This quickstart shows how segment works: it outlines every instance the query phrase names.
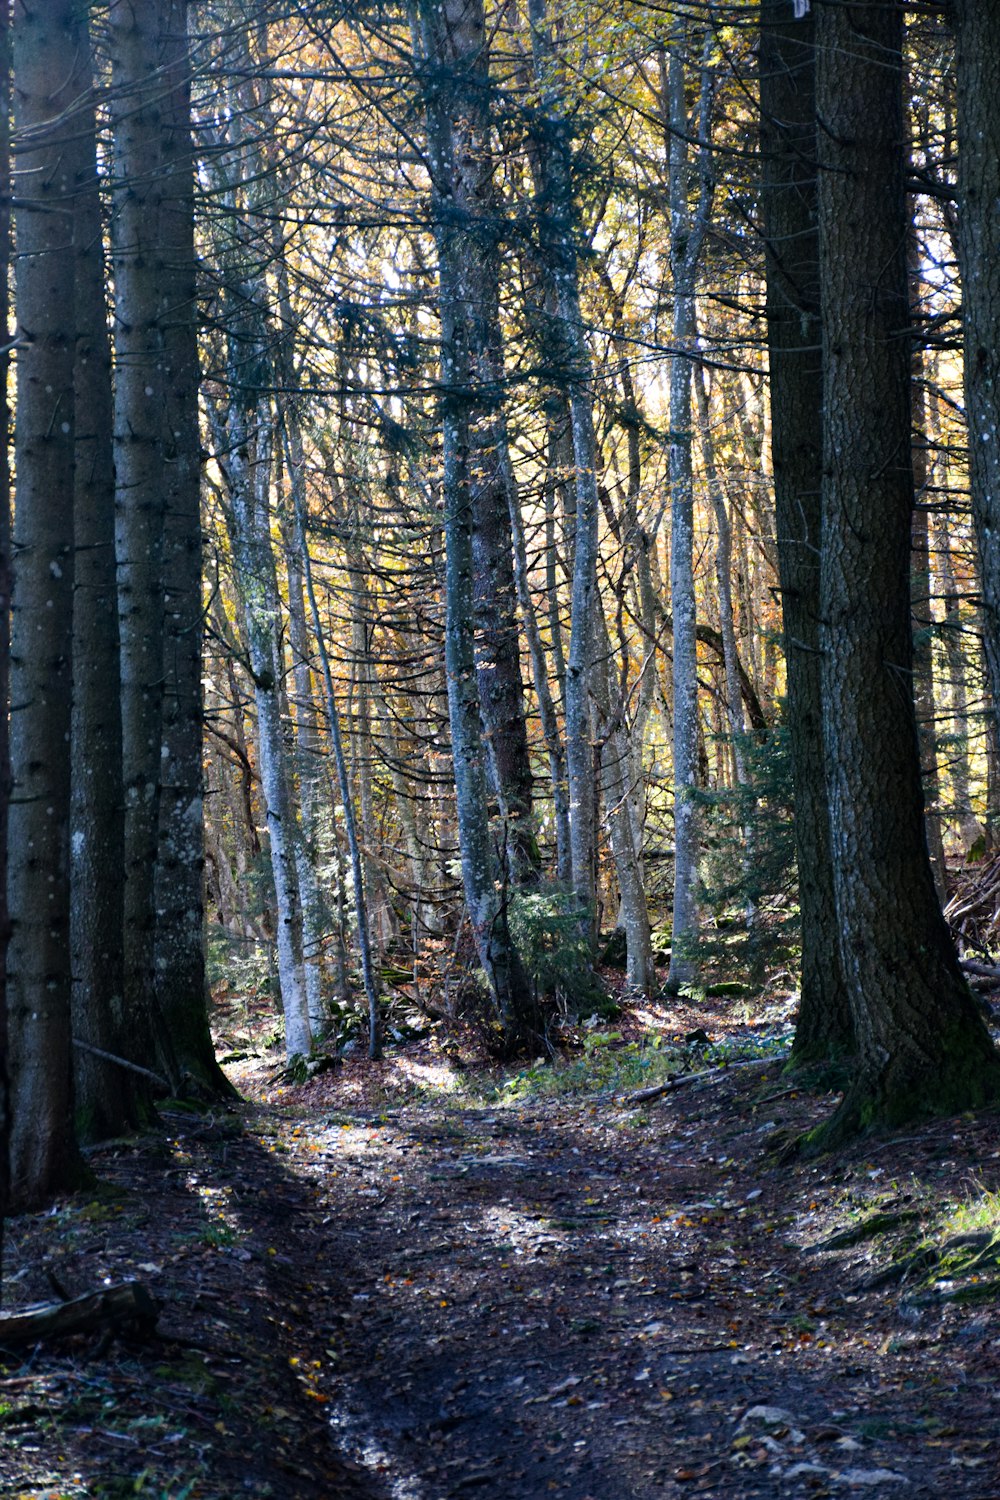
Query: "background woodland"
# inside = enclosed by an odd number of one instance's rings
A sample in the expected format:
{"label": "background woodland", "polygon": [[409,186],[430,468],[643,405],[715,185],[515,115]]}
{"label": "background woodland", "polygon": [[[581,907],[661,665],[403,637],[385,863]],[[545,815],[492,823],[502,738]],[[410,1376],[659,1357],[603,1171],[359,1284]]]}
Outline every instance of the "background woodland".
{"label": "background woodland", "polygon": [[[967,0],[944,5],[486,3],[482,0],[285,4],[278,0],[18,0],[2,13],[7,98],[0,151],[12,174],[0,236],[11,235],[9,461],[2,479],[10,745],[6,1093],[14,1203],[32,1205],[78,1177],[78,1141],[116,1135],[147,1117],[157,1093],[223,1092],[208,1032],[208,984],[271,993],[293,1066],[350,1036],[365,1013],[374,1057],[385,1000],[473,1028],[493,1056],[546,1053],[562,1024],[607,1003],[594,965],[618,946],[632,992],[694,995],[712,963],[753,987],[774,962],[802,971],[796,1061],[855,1063],[842,1105],[821,1139],[996,1098],[1000,1067],[941,910],[964,860],[992,867],[1000,793],[1000,459],[996,373],[1000,335],[1000,16]],[[992,966],[991,932],[976,929],[965,957]]]}

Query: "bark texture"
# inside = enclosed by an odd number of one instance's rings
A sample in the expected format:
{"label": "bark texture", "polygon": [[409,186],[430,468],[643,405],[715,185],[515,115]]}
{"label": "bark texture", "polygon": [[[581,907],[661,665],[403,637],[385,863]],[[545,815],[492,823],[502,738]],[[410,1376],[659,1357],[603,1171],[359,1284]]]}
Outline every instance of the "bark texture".
{"label": "bark texture", "polygon": [[[965,397],[968,435],[970,494],[980,564],[982,633],[994,734],[1000,738],[1000,216],[996,210],[1000,195],[1000,8],[977,0],[952,0],[950,11],[956,34],[956,92],[958,147],[958,257],[962,286]],[[991,804],[987,813],[994,820],[999,810]]]}
{"label": "bark texture", "polygon": [[857,1065],[831,1135],[875,1124],[894,1126],[911,1117],[980,1105],[1000,1093],[1000,1062],[962,976],[936,896],[924,831],[920,766],[913,698],[909,579],[913,481],[911,450],[909,314],[906,255],[905,147],[902,108],[902,4],[825,7],[818,15],[817,111],[825,125],[819,191],[824,376],[823,505],[820,600],[824,734],[840,949],[857,1041]]}
{"label": "bark texture", "polygon": [[[243,340],[235,334],[229,371],[233,392],[226,429],[231,450],[225,462],[230,501],[229,524],[235,574],[239,590],[258,721],[257,754],[268,828],[270,861],[275,890],[278,967],[288,1060],[309,1054],[313,1045],[303,965],[301,900],[296,851],[298,831],[281,716],[279,687],[284,664],[280,647],[280,597],[270,534],[270,408],[265,399],[253,404],[241,387],[248,375],[246,356],[250,337],[259,341],[261,309],[247,300],[242,323]],[[255,362],[256,378],[263,383],[266,377],[262,363]],[[266,359],[260,342],[256,343],[258,362]]]}
{"label": "bark texture", "polygon": [[[419,9],[418,43],[425,62],[428,148],[439,264],[441,414],[446,575],[445,659],[463,887],[476,946],[496,1007],[503,1048],[513,1050],[527,1042],[534,1007],[528,980],[510,937],[506,905],[505,873],[499,863],[490,826],[477,654],[475,503],[482,458],[477,427],[482,415],[469,381],[485,373],[475,365],[483,351],[472,300],[481,288],[467,283],[467,260],[477,254],[467,223],[474,207],[464,198],[468,184],[459,161],[470,148],[463,125],[470,98],[483,80],[467,76],[486,40],[481,7],[463,5],[457,0],[455,4],[424,3]],[[499,788],[499,769],[494,744],[492,757]]]}
{"label": "bark texture", "polygon": [[535,882],[540,862],[532,828],[532,780],[527,740],[509,512],[513,479],[504,411],[505,383],[499,301],[502,212],[494,186],[489,48],[483,0],[445,0],[422,10],[422,35],[427,70],[428,116],[432,121],[431,173],[439,209],[438,244],[449,263],[443,270],[454,317],[462,326],[452,352],[452,402],[463,402],[472,532],[476,671],[485,746],[505,832],[505,854],[514,885]]}
{"label": "bark texture", "polygon": [[[530,152],[536,188],[538,249],[547,285],[539,320],[543,358],[549,363],[559,396],[553,428],[553,455],[562,473],[572,469],[572,481],[562,487],[572,543],[571,563],[570,636],[563,680],[571,878],[574,895],[589,917],[592,938],[597,933],[597,758],[593,697],[595,668],[601,639],[595,624],[601,605],[597,579],[599,538],[598,452],[593,413],[593,367],[580,309],[578,223],[573,186],[573,124],[561,93],[559,62],[553,44],[545,0],[529,0],[528,8],[535,79],[541,96],[532,119]],[[556,594],[550,604],[557,611]]]}
{"label": "bark texture", "polygon": [[73,0],[56,0],[43,8],[30,0],[19,0],[13,11],[13,62],[16,78],[15,127],[27,140],[18,164],[25,175],[16,213],[16,285],[19,347],[17,365],[16,501],[13,542],[16,557],[11,646],[11,755],[13,775],[8,893],[12,923],[7,972],[10,1034],[8,1060],[12,1092],[10,1162],[13,1203],[26,1208],[73,1184],[79,1171],[72,1116],[69,842],[73,552],[74,394],[74,296],[65,268],[72,264],[73,136],[80,125],[73,108],[76,67],[76,6]]}
{"label": "bark texture", "polygon": [[[73,1037],[118,1056],[125,1050],[123,950],[124,852],[121,711],[119,695],[108,687],[120,679],[115,543],[115,483],[112,448],[113,414],[110,340],[106,310],[102,212],[97,171],[95,110],[92,100],[80,114],[74,187],[76,328],[74,545],[75,557],[71,842],[73,1015]],[[74,1050],[75,1104],[81,1134],[94,1140],[119,1135],[140,1120],[130,1076],[89,1049]],[[92,93],[90,37],[82,26],[78,29],[75,89],[84,100]]]}
{"label": "bark texture", "polygon": [[766,299],[772,418],[772,452],[778,561],[787,677],[787,714],[795,789],[795,827],[802,939],[801,999],[793,1055],[799,1063],[827,1059],[853,1050],[853,1025],[840,959],[823,753],[819,629],[823,378],[821,343],[816,141],[814,18],[792,21],[791,0],[773,0],[762,7],[760,59],[762,205],[767,281]]}
{"label": "bark texture", "polygon": [[[10,360],[9,352],[0,355],[0,482],[0,1283],[2,1287],[4,1221],[9,1195],[9,1104],[6,952],[9,936],[7,892],[5,875],[8,859],[8,818],[10,783],[9,722],[11,553],[11,476],[9,454],[10,408],[7,395]],[[10,133],[11,80],[10,9],[0,5],[0,205],[0,257],[9,258],[12,251],[10,193],[11,148]],[[0,285],[0,328],[8,330],[10,318],[9,278],[5,277]]]}
{"label": "bark texture", "polygon": [[707,153],[711,96],[707,70],[703,72],[697,131],[699,142],[697,209],[691,213],[692,173],[688,141],[690,130],[686,100],[685,50],[688,40],[688,24],[682,20],[676,25],[669,58],[660,58],[664,116],[668,126],[670,223],[670,258],[673,292],[669,470],[671,502],[670,579],[673,626],[673,661],[674,878],[671,956],[666,988],[675,994],[692,981],[696,971],[693,949],[698,933],[698,868],[700,841],[696,799],[699,736],[694,538],[692,367],[697,332],[696,313],[697,272],[712,204],[712,184]]}
{"label": "bark texture", "polygon": [[164,648],[162,720],[162,774],[159,811],[159,843],[156,869],[154,964],[156,1002],[179,1070],[195,1080],[199,1091],[225,1095],[233,1091],[217,1063],[209,1029],[204,941],[204,806],[202,668],[203,618],[202,588],[201,463],[198,405],[199,374],[194,239],[194,173],[190,121],[190,68],[187,28],[188,0],[166,0],[166,31],[161,39],[163,195],[161,213],[163,268],[160,316],[163,341],[165,392],[163,420],[165,514],[163,546]]}
{"label": "bark texture", "polygon": [[116,536],[121,668],[123,767],[125,802],[125,999],[130,1058],[149,1065],[154,1058],[155,968],[154,963],[155,895],[161,767],[161,717],[163,693],[163,557],[164,479],[163,426],[166,386],[161,294],[165,275],[161,213],[163,194],[162,123],[163,87],[158,72],[160,39],[165,25],[165,0],[113,0],[108,15],[114,87],[113,252],[115,295],[115,412]]}

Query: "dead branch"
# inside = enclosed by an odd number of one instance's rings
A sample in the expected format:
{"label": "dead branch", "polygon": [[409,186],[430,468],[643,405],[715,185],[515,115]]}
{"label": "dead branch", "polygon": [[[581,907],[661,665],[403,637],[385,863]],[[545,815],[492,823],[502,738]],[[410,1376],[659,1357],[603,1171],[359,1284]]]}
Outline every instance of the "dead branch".
{"label": "dead branch", "polygon": [[170,1084],[159,1074],[142,1066],[97,1047],[78,1038],[73,1038],[73,1045],[78,1048],[150,1079],[162,1087],[168,1095],[171,1091]]}
{"label": "dead branch", "polygon": [[638,1091],[625,1096],[625,1102],[631,1104],[647,1102],[658,1098],[696,1081],[713,1080],[739,1069],[772,1066],[777,1059],[767,1058],[727,1064],[703,1071],[682,1073],[673,1076],[662,1084]]}
{"label": "dead branch", "polygon": [[158,1304],[142,1282],[128,1281],[102,1291],[89,1293],[68,1301],[38,1305],[18,1312],[0,1313],[0,1347],[12,1348],[79,1333],[113,1330],[148,1337],[153,1333],[159,1314]]}

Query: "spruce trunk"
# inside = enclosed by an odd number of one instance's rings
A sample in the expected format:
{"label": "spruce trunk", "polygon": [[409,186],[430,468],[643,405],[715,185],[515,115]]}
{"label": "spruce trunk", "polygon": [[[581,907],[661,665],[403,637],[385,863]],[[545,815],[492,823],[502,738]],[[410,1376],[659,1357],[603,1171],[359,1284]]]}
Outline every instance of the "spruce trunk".
{"label": "spruce trunk", "polygon": [[65,275],[73,256],[74,137],[81,124],[74,110],[77,63],[76,0],[55,0],[44,9],[21,0],[14,6],[12,30],[16,127],[26,145],[19,158],[23,185],[16,212],[16,297],[20,345],[17,362],[16,485],[13,545],[17,558],[13,595],[10,672],[12,793],[9,829],[8,895],[11,923],[7,970],[12,1117],[10,1160],[12,1202],[22,1209],[74,1185],[80,1169],[74,1134],[72,1092],[69,843],[73,563],[74,371],[75,340],[73,278]]}
{"label": "spruce trunk", "polygon": [[859,1055],[847,1094],[827,1138],[874,1124],[892,1126],[922,1114],[955,1111],[985,1103],[1000,1093],[1000,1061],[962,976],[935,890],[925,837],[919,752],[913,697],[909,579],[913,484],[911,433],[905,134],[902,110],[902,3],[824,8],[817,16],[817,111],[824,124],[819,192],[820,268],[823,291],[823,463],[820,604],[824,730],[834,878],[841,952]]}

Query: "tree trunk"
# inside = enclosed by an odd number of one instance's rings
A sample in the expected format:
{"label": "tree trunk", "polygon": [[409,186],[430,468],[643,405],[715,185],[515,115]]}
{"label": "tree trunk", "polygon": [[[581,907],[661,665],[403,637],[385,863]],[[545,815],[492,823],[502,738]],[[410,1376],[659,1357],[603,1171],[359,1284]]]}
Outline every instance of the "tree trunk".
{"label": "tree trunk", "polygon": [[69,849],[74,460],[74,305],[72,266],[74,138],[81,127],[76,111],[77,33],[75,0],[55,0],[43,10],[28,0],[17,0],[12,27],[16,127],[25,145],[18,159],[22,183],[16,213],[16,294],[20,348],[17,363],[16,487],[13,545],[17,558],[13,602],[10,673],[12,792],[9,829],[8,895],[12,925],[8,951],[9,1069],[12,1098],[10,1161],[12,1202],[24,1209],[76,1184],[81,1168],[74,1135],[72,1098]]}
{"label": "tree trunk", "polygon": [[972,809],[970,800],[969,729],[966,678],[968,663],[962,640],[963,628],[959,595],[951,554],[951,541],[946,520],[939,517],[934,528],[935,548],[938,559],[939,587],[944,613],[942,632],[946,667],[951,725],[947,762],[953,797],[953,816],[957,822],[963,857],[983,830]]}
{"label": "tree trunk", "polygon": [[199,376],[194,233],[194,168],[191,137],[188,0],[166,0],[160,57],[162,68],[163,195],[161,209],[163,280],[160,292],[165,374],[163,579],[164,583],[163,760],[155,891],[156,918],[154,956],[157,1006],[179,1068],[196,1080],[200,1090],[224,1096],[233,1090],[216,1062],[208,1020],[208,997],[205,964],[202,649],[203,645],[201,475],[198,405]]}
{"label": "tree trunk", "polygon": [[482,0],[446,0],[421,12],[421,37],[427,74],[432,186],[437,202],[439,254],[451,262],[441,270],[462,332],[453,353],[456,400],[460,388],[466,407],[468,484],[472,515],[473,583],[476,669],[485,747],[503,822],[505,858],[514,887],[537,880],[539,860],[532,825],[532,778],[528,751],[509,517],[511,469],[504,411],[504,360],[499,308],[501,209],[493,184],[494,173],[488,37]]}
{"label": "tree trunk", "polygon": [[[956,98],[958,149],[958,220],[957,253],[962,286],[965,403],[968,428],[968,457],[971,505],[980,563],[982,636],[995,740],[1000,740],[1000,215],[996,212],[1000,194],[1000,10],[979,0],[953,0],[948,10],[956,33]],[[988,823],[1000,810],[991,803],[987,809]]]}
{"label": "tree trunk", "polygon": [[313,581],[307,534],[303,492],[298,491],[295,517],[296,537],[303,568],[303,579],[311,612],[315,639],[321,666],[329,734],[333,749],[351,866],[355,913],[363,979],[368,1007],[369,1033],[369,1057],[376,1061],[382,1054],[380,1003],[371,949],[365,879],[361,846],[358,836],[354,803],[341,732],[330,664]]}
{"label": "tree trunk", "polygon": [[[931,573],[928,486],[930,477],[929,440],[923,350],[914,343],[912,354],[912,456],[915,501],[911,529],[911,618],[913,637],[913,688],[920,749],[926,838],[935,886],[943,908],[947,899],[947,873],[943,839],[933,647],[934,631]],[[915,205],[912,195],[908,200],[909,228],[907,255],[911,320],[919,315],[921,299],[920,246],[913,217]]]}
{"label": "tree trunk", "polygon": [[853,1047],[853,1024],[840,960],[823,753],[819,629],[819,551],[821,528],[822,374],[817,207],[814,17],[792,21],[789,0],[769,0],[762,9],[760,67],[762,202],[767,274],[767,311],[775,512],[787,682],[787,715],[795,791],[795,829],[802,942],[801,996],[792,1057],[802,1063],[849,1053]]}
{"label": "tree trunk", "polygon": [[328,1028],[329,1017],[324,990],[324,904],[318,875],[321,754],[314,699],[304,595],[303,561],[294,518],[304,506],[305,473],[298,434],[289,437],[287,455],[292,512],[284,528],[288,607],[288,630],[295,703],[294,725],[302,835],[299,845],[299,876],[303,910],[303,954],[310,1023],[315,1037],[321,1037]]}
{"label": "tree trunk", "polygon": [[[514,573],[523,629],[527,640],[542,733],[549,759],[551,790],[556,841],[556,866],[559,882],[568,886],[571,880],[570,823],[565,750],[550,684],[545,650],[531,593],[524,526],[517,486],[511,472],[506,487],[513,553]],[[549,603],[558,621],[558,597]]]}
{"label": "tree trunk", "polygon": [[739,784],[745,784],[747,779],[743,741],[746,730],[744,716],[732,592],[732,528],[724,491],[716,462],[711,420],[709,392],[705,367],[701,365],[694,374],[702,460],[716,524],[715,566],[720,633],[722,642],[727,730],[732,739],[735,776]]}
{"label": "tree trunk", "polygon": [[594,693],[601,716],[602,741],[600,753],[601,780],[620,897],[619,921],[626,934],[626,976],[629,986],[641,996],[648,996],[654,979],[649,918],[641,865],[641,827],[637,825],[633,795],[634,762],[624,717],[624,706],[613,692],[610,668],[611,646],[603,613],[596,620],[599,648],[594,675]]}
{"label": "tree trunk", "polygon": [[919,754],[913,701],[909,574],[913,490],[904,133],[902,109],[902,3],[822,8],[817,17],[817,112],[824,125],[819,193],[820,267],[823,290],[823,507],[820,602],[824,729],[835,891],[844,969],[858,1046],[858,1060],[845,1099],[825,1138],[832,1139],[873,1124],[894,1126],[912,1117],[980,1105],[1000,1094],[1000,1063],[959,968],[935,891],[924,832]]}
{"label": "tree trunk", "polygon": [[[72,754],[71,923],[74,1037],[118,1056],[128,1049],[124,1012],[123,906],[124,860],[121,706],[118,694],[108,688],[120,679],[115,546],[115,482],[112,447],[113,415],[110,342],[105,301],[105,266],[92,91],[91,41],[85,26],[78,27],[75,84],[78,97],[91,100],[80,116],[75,206],[75,272],[76,318],[74,547],[75,561]],[[75,1107],[81,1133],[91,1140],[108,1139],[139,1123],[142,1114],[131,1077],[95,1053],[78,1047],[74,1052]]]}
{"label": "tree trunk", "polygon": [[575,475],[567,490],[573,497],[570,641],[565,673],[564,703],[572,884],[575,897],[588,914],[592,938],[597,932],[597,797],[593,700],[594,672],[598,641],[594,623],[601,606],[597,577],[599,537],[598,454],[593,417],[592,362],[581,316],[577,238],[578,224],[572,184],[572,125],[560,93],[558,60],[554,52],[544,0],[529,0],[528,9],[535,74],[541,89],[541,107],[530,147],[535,183],[539,249],[548,284],[542,319],[543,353],[554,372],[568,408],[570,449]]}
{"label": "tree trunk", "polygon": [[699,821],[697,816],[698,702],[692,443],[692,360],[697,335],[696,306],[697,271],[712,204],[713,188],[708,159],[711,95],[707,68],[703,72],[697,133],[700,183],[696,212],[690,211],[691,178],[685,59],[688,25],[683,19],[677,23],[668,62],[661,56],[662,105],[668,128],[671,266],[673,297],[669,467],[671,506],[670,575],[673,624],[673,662],[674,881],[671,958],[666,987],[674,995],[693,980],[696,970],[693,948],[698,934]]}
{"label": "tree trunk", "polygon": [[[942,906],[946,900],[946,868],[944,851],[937,742],[937,723],[933,652],[934,619],[931,610],[931,579],[928,511],[922,497],[927,481],[927,461],[923,441],[923,422],[918,415],[915,425],[917,439],[913,446],[913,460],[916,497],[911,532],[911,617],[913,636],[913,685],[921,761],[925,830],[935,888]],[[914,403],[923,404],[919,387],[915,384]]]}
{"label": "tree trunk", "polygon": [[131,1059],[151,1066],[155,1053],[155,894],[161,769],[164,612],[163,606],[164,430],[166,387],[161,293],[166,272],[161,217],[164,190],[159,49],[165,19],[164,0],[113,0],[107,17],[112,58],[114,149],[113,190],[113,256],[115,299],[115,411],[116,539],[121,667],[123,767],[125,803],[125,1018]]}
{"label": "tree trunk", "polygon": [[482,12],[477,6],[469,15],[428,4],[420,8],[419,45],[426,64],[426,105],[439,272],[441,403],[446,588],[445,658],[463,885],[477,952],[493,996],[505,1051],[524,1046],[533,1023],[531,990],[509,934],[507,915],[508,872],[498,865],[490,826],[476,646],[477,562],[474,534],[480,453],[477,425],[483,418],[476,382],[483,380],[484,334],[476,326],[475,296],[481,289],[478,276],[468,279],[469,263],[479,255],[467,226],[477,204],[465,200],[468,185],[459,160],[471,149],[464,133],[466,110],[477,108],[472,96],[482,90],[481,78],[466,76],[484,42]]}
{"label": "tree trunk", "polygon": [[[7,396],[10,360],[6,338],[0,358],[0,551],[0,1301],[2,1305],[4,1224],[9,1198],[9,1093],[7,1003],[7,948],[9,937],[7,890],[9,797],[10,793],[9,718],[11,554],[11,477],[9,451],[10,405]],[[0,262],[12,260],[11,219],[11,142],[10,138],[11,84],[10,6],[0,5]],[[10,324],[9,276],[0,283],[0,329],[7,330]]]}
{"label": "tree trunk", "polygon": [[[230,447],[225,463],[230,503],[228,520],[257,711],[257,748],[261,785],[266,811],[270,859],[275,891],[278,970],[289,1060],[310,1054],[313,1044],[303,966],[301,902],[296,856],[297,822],[292,798],[281,719],[279,685],[283,667],[279,635],[281,604],[270,534],[270,406],[258,388],[255,406],[241,384],[248,378],[263,381],[265,356],[257,323],[262,310],[252,305],[231,329],[230,371],[231,395],[225,432],[216,423],[216,441]],[[248,366],[249,348],[255,349],[256,359]]]}

